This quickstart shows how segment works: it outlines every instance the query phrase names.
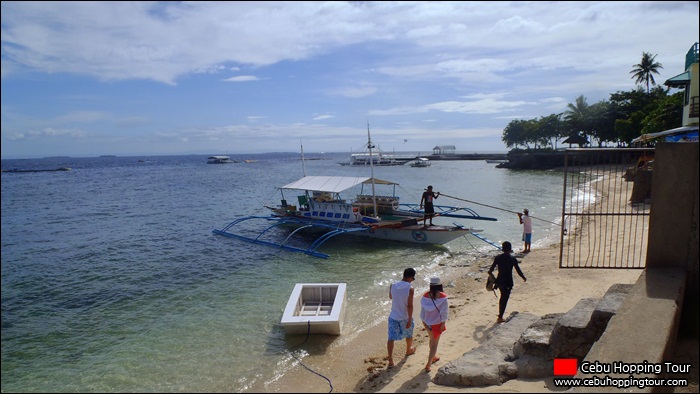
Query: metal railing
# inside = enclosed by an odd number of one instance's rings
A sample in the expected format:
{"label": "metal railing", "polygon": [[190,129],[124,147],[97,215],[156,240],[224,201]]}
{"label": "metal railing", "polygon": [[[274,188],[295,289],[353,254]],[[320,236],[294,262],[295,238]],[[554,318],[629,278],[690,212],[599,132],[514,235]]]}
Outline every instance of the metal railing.
{"label": "metal railing", "polygon": [[698,63],[699,61],[699,49],[698,42],[697,42],[695,43],[694,43],[686,54],[685,69],[688,70],[690,66],[694,63]]}
{"label": "metal railing", "polygon": [[690,98],[689,109],[689,117],[692,118],[692,117],[696,117],[696,118],[700,116],[700,104],[699,100],[700,98],[699,96],[695,96]]}
{"label": "metal railing", "polygon": [[651,179],[654,148],[619,149],[570,149],[566,150],[559,268],[570,268],[641,269],[645,268],[650,208]]}

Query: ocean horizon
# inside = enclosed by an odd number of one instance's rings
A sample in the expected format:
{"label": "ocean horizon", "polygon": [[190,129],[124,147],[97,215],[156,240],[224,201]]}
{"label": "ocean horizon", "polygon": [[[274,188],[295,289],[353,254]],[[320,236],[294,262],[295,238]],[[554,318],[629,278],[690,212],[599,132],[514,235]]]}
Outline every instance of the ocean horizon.
{"label": "ocean horizon", "polygon": [[[56,159],[78,159],[114,157],[128,158],[161,157],[202,156],[216,156],[221,155],[239,159],[247,158],[251,156],[286,155],[301,155],[296,151],[276,151],[230,152],[218,152],[214,151],[214,153],[195,152],[187,153],[163,154],[140,154],[136,153],[118,154],[112,154],[108,153],[104,154],[78,155],[50,155],[46,156],[14,155],[8,155],[1,160],[38,160],[47,159],[51,160]],[[466,154],[507,154],[509,150],[500,150],[477,151],[467,150],[458,150],[453,153],[457,155]],[[411,155],[421,155],[425,156],[434,154],[432,149],[422,151],[383,151],[384,154]],[[321,155],[335,156],[336,155],[348,155],[352,153],[358,153],[357,151],[339,152],[309,151],[304,154],[310,157]]]}

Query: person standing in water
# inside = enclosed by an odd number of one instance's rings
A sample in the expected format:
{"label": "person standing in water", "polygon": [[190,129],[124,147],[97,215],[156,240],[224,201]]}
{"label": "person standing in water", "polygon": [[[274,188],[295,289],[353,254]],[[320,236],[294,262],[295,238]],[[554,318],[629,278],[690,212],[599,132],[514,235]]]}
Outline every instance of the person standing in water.
{"label": "person standing in water", "polygon": [[530,252],[532,236],[532,220],[529,214],[529,209],[524,209],[522,214],[518,213],[519,220],[523,227],[523,232],[522,241],[524,242],[524,246],[523,253],[528,253]]}
{"label": "person standing in water", "polygon": [[411,284],[415,279],[416,271],[412,268],[405,268],[402,280],[394,283],[390,286],[389,293],[389,297],[392,301],[392,305],[390,314],[388,318],[388,339],[387,343],[388,359],[388,366],[391,367],[394,365],[393,355],[394,341],[406,339],[406,357],[414,354],[416,350],[413,346],[413,335],[414,327],[413,314],[414,290]]}

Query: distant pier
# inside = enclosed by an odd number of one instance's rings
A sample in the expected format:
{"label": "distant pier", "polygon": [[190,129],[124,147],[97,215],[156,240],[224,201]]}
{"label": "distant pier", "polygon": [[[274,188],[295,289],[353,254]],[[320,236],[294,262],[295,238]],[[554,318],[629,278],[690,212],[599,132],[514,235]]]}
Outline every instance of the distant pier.
{"label": "distant pier", "polygon": [[507,160],[508,158],[506,153],[499,154],[497,153],[493,154],[485,153],[457,154],[459,153],[451,153],[447,154],[433,154],[426,157],[430,160],[491,160]]}

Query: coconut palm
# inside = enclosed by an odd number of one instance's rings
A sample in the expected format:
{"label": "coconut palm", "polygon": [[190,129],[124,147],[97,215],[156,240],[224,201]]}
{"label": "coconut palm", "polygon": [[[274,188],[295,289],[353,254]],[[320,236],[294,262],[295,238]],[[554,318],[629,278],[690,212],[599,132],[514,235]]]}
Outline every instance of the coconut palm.
{"label": "coconut palm", "polygon": [[633,66],[635,68],[629,73],[633,74],[632,78],[636,78],[635,84],[645,83],[647,88],[647,92],[649,94],[650,84],[655,85],[656,83],[652,74],[659,74],[658,69],[663,68],[661,64],[655,61],[656,55],[652,55],[647,52],[643,52],[642,59],[640,63]]}

